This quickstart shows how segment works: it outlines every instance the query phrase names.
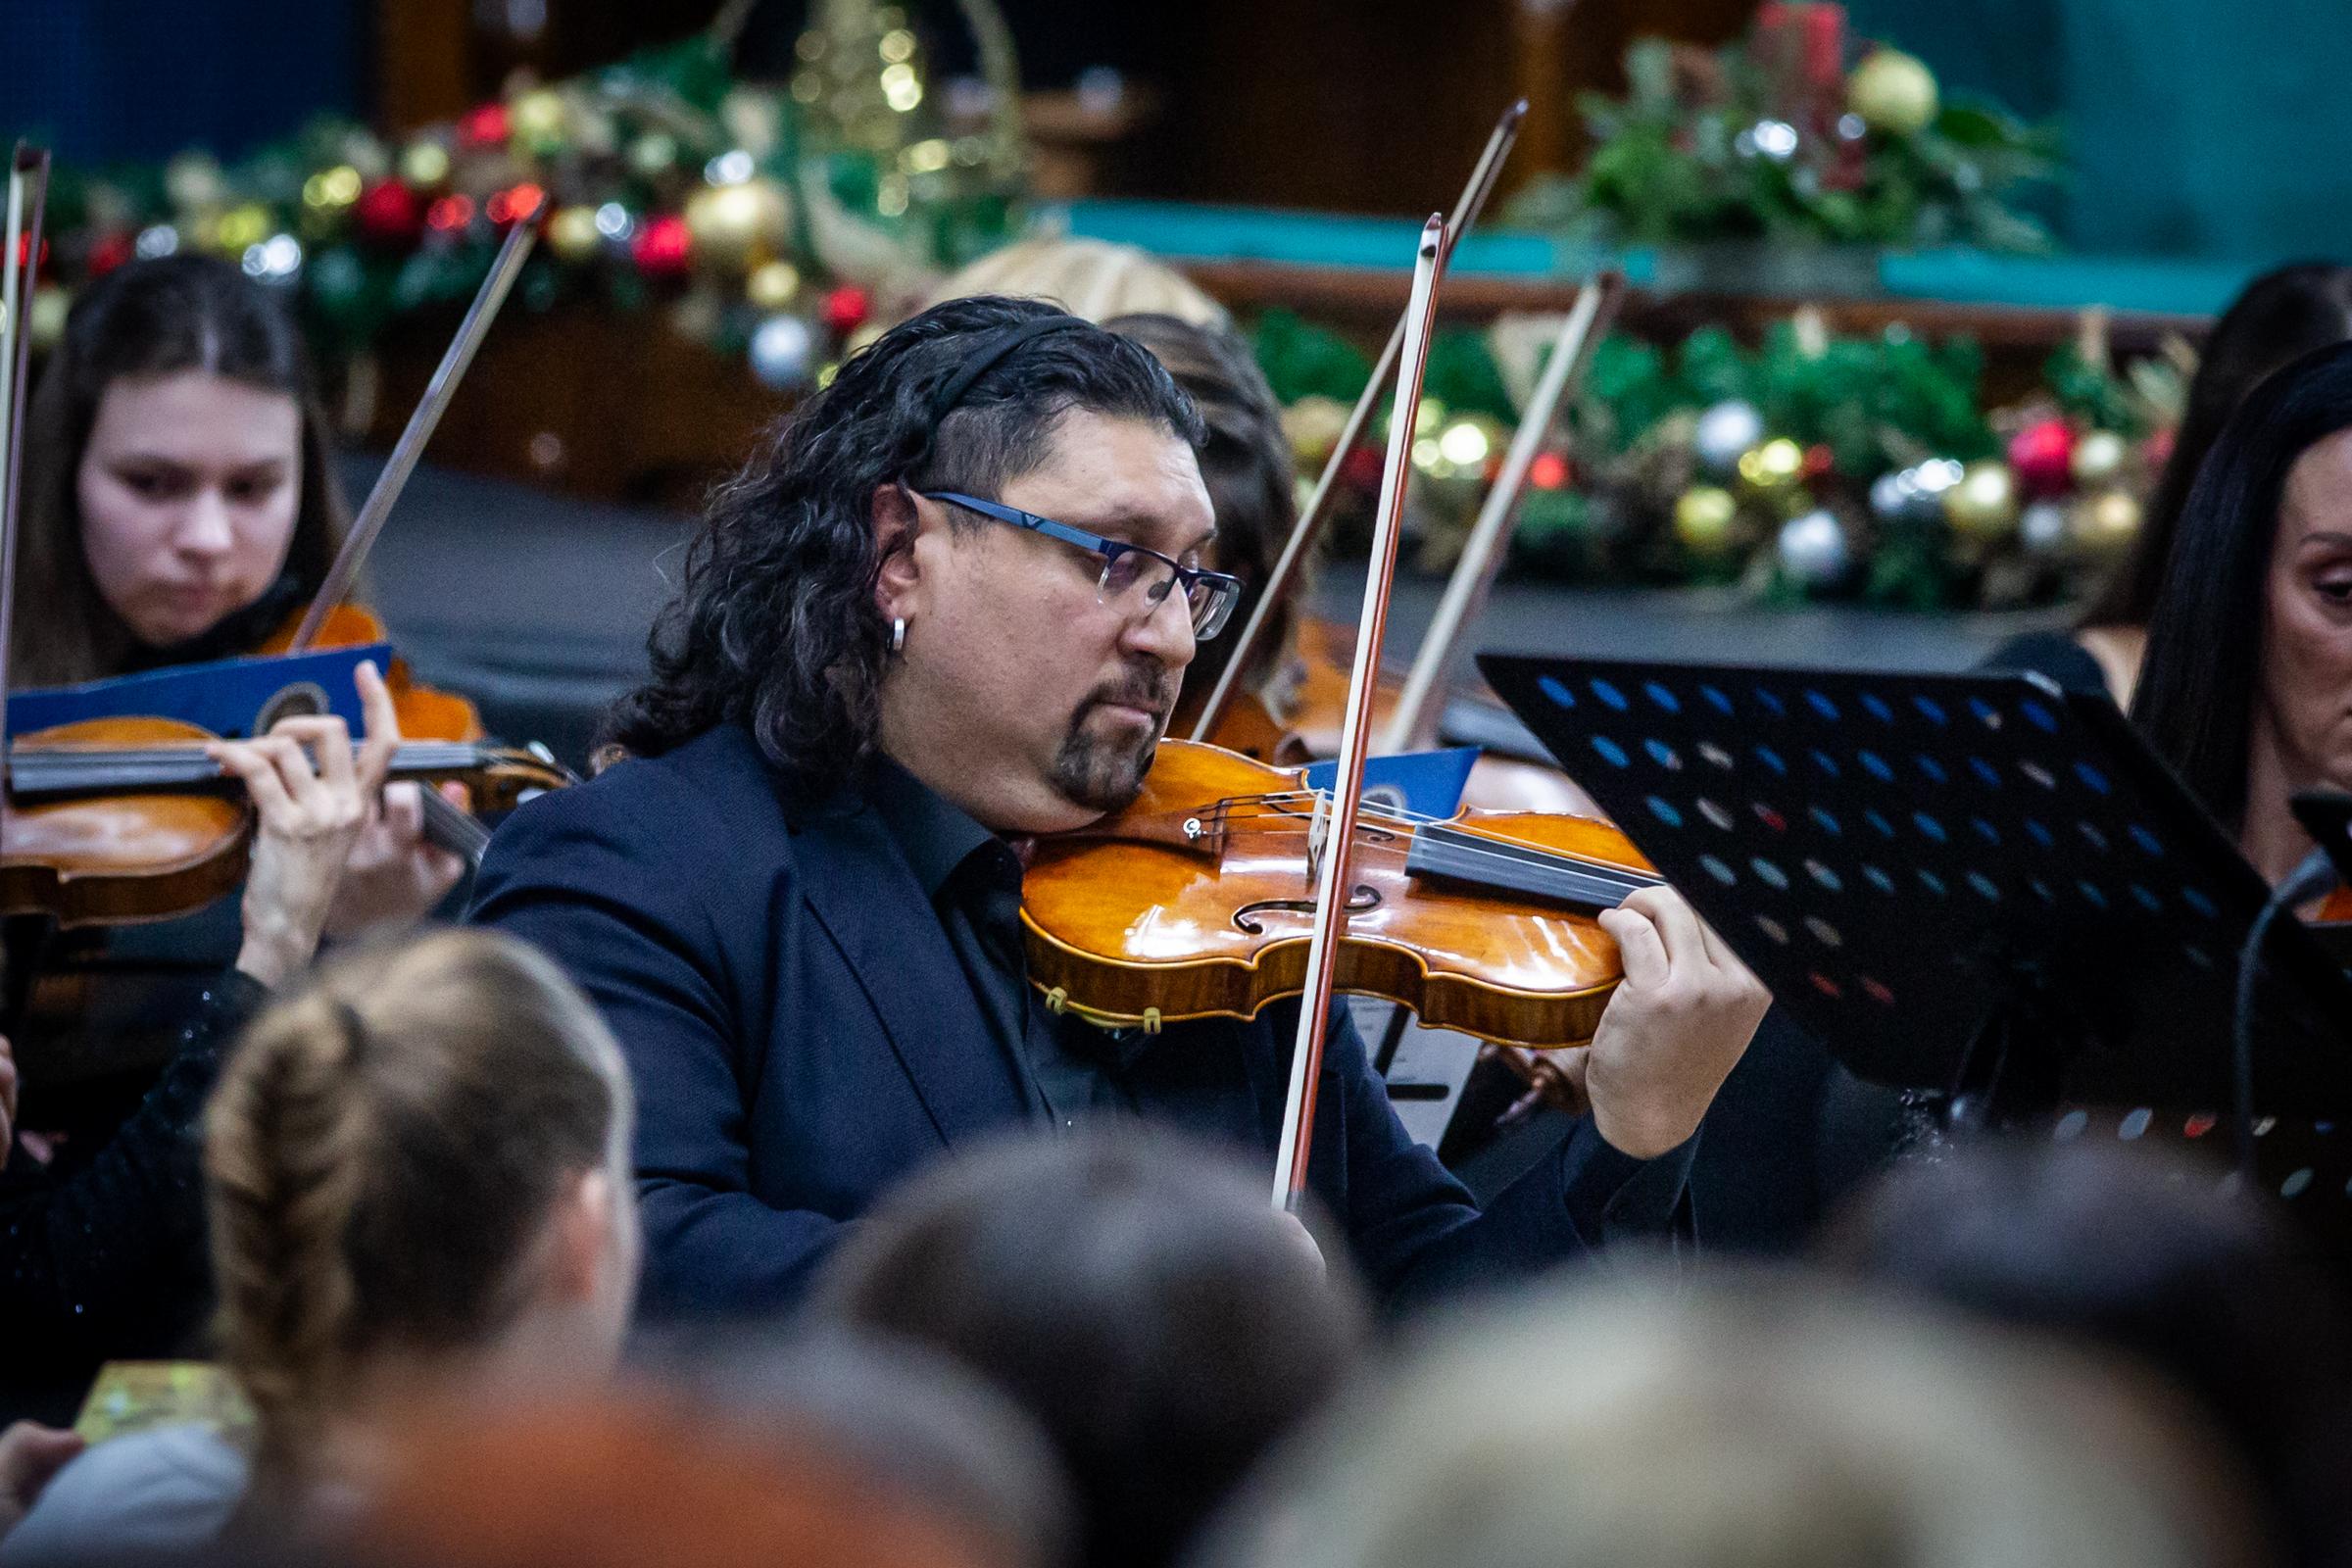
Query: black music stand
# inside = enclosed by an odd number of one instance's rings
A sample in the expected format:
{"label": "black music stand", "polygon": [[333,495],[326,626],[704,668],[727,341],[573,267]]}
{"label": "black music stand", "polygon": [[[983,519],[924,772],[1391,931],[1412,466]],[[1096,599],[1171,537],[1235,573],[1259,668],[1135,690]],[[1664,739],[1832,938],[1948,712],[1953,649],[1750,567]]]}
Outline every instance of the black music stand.
{"label": "black music stand", "polygon": [[[2231,1104],[2230,1045],[2238,953],[2270,888],[2105,698],[2065,692],[2035,675],[1936,675],[1836,672],[1487,655],[1478,662],[1489,682],[1597,803],[1766,983],[1779,1003],[1859,1075],[1889,1086],[1950,1093],[1958,1120],[2032,1115],[2064,1102],[2209,1108]],[[2256,1000],[2255,1110],[2328,1118],[2352,1110],[2352,983],[2292,920],[2274,925]]]}

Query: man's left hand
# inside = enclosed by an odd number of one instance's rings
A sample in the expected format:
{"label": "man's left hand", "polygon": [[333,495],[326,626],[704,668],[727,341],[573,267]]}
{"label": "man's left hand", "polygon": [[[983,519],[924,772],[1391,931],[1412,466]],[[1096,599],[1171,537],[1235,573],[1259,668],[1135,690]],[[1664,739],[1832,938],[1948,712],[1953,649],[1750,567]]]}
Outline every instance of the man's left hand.
{"label": "man's left hand", "polygon": [[1605,1009],[1586,1057],[1584,1079],[1596,1128],[1611,1146],[1636,1158],[1655,1158],[1691,1137],[1724,1081],[1746,1048],[1770,1004],[1770,994],[1676,892],[1662,887],[1640,891],[1598,919],[1622,950],[1625,977]]}

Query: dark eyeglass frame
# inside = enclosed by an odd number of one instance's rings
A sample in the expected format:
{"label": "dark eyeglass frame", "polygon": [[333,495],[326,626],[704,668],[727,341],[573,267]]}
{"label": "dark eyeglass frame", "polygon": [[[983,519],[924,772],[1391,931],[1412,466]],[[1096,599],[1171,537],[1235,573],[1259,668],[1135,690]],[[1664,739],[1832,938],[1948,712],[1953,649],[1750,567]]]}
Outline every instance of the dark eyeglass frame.
{"label": "dark eyeglass frame", "polygon": [[[1109,594],[1112,569],[1123,557],[1139,556],[1160,564],[1168,574],[1146,589],[1152,612],[1155,612],[1178,584],[1183,584],[1195,639],[1201,642],[1214,638],[1225,627],[1242,595],[1243,583],[1238,577],[1204,568],[1187,566],[1164,554],[1134,543],[1109,538],[1000,503],[956,492],[915,492],[935,501],[945,503],[1082,548],[1101,557],[1104,563],[1098,582],[1099,593]],[[1195,599],[1195,588],[1205,588],[1209,595],[1205,604]]]}

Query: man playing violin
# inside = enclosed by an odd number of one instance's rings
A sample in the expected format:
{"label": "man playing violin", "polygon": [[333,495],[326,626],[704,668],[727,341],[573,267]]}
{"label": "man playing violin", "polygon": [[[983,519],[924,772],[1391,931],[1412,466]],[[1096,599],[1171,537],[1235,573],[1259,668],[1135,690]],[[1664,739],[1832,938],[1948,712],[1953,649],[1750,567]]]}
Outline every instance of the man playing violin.
{"label": "man playing violin", "polygon": [[[589,988],[620,1037],[639,1089],[638,1163],[649,1250],[646,1300],[653,1313],[767,1311],[796,1298],[814,1263],[879,1191],[941,1151],[1004,1129],[1139,1114],[1266,1155],[1278,1138],[1295,1010],[1173,1024],[1155,1036],[1108,1032],[1050,1011],[1025,978],[1019,920],[1022,851],[1033,836],[1080,829],[1131,801],[1152,761],[1186,664],[1230,614],[1235,583],[1197,564],[1214,536],[1193,406],[1141,347],[1034,303],[980,296],[932,308],[855,356],[716,499],[653,643],[654,677],[617,708],[612,734],[627,756],[589,785],[534,801],[501,828],[480,873],[474,916],[540,943]],[[1677,896],[1653,889],[1601,917],[1624,950],[1626,974],[1584,1059],[1592,1115],[1484,1211],[1400,1126],[1350,1027],[1336,1027],[1318,1092],[1312,1186],[1369,1281],[1393,1300],[1536,1269],[1620,1237],[1682,1229],[1690,1143],[1701,1116],[1764,1011],[1766,995]]]}

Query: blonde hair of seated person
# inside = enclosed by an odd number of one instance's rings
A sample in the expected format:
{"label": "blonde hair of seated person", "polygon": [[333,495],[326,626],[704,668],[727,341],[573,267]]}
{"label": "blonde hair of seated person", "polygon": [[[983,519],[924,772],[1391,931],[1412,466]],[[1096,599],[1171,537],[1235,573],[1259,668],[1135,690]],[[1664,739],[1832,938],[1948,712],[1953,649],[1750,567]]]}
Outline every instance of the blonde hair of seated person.
{"label": "blonde hair of seated person", "polygon": [[1199,1562],[1209,1568],[2003,1568],[2031,1562],[2080,1568],[2219,1568],[2252,1562],[2241,1496],[2219,1479],[2231,1473],[2164,1404],[2061,1351],[1968,1323],[1845,1296],[1824,1279],[1727,1270],[1695,1286],[1645,1270],[1600,1286],[1547,1290],[1454,1321],[1390,1376],[1336,1408],[1261,1481],[1256,1499]]}
{"label": "blonde hair of seated person", "polygon": [[924,305],[982,294],[1047,299],[1096,323],[1130,315],[1166,315],[1202,327],[1223,327],[1228,322],[1225,309],[1166,263],[1137,247],[1085,238],[1040,237],[1015,242],[966,265],[935,287]]}
{"label": "blonde hair of seated person", "polygon": [[204,1159],[222,1362],[255,1410],[252,1478],[239,1517],[286,1513],[333,1467],[327,1458],[347,1419],[455,1384],[486,1398],[508,1386],[535,1391],[609,1372],[626,1323],[637,1269],[638,1232],[629,1161],[630,1091],[614,1041],[595,1008],[551,960],[510,936],[457,928],[343,957],[257,1018],[228,1061],[206,1119]]}

